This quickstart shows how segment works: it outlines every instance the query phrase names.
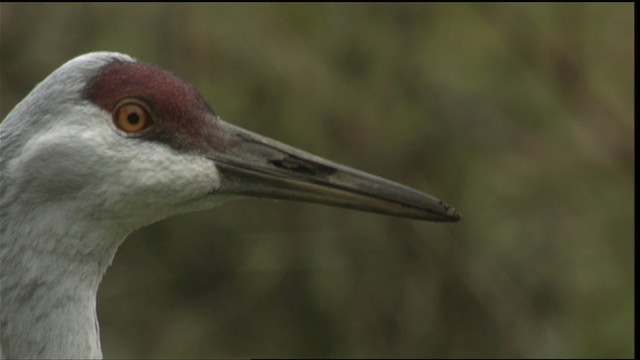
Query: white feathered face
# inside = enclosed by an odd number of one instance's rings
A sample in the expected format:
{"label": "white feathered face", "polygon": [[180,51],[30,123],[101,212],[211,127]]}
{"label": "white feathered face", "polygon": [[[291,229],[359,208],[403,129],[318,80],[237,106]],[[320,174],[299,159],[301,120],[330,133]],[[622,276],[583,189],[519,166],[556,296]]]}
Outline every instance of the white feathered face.
{"label": "white feathered face", "polygon": [[11,173],[30,172],[21,179],[33,179],[31,184],[24,185],[33,200],[64,202],[80,197],[85,205],[93,217],[104,217],[140,226],[176,213],[210,207],[224,199],[236,196],[249,196],[306,201],[433,221],[457,221],[460,217],[456,211],[439,200],[404,186],[326,160],[223,122],[194,88],[169,72],[124,57],[115,57],[94,70],[79,89],[81,100],[62,102],[43,117],[50,117],[22,149],[19,161],[13,161]]}
{"label": "white feathered face", "polygon": [[134,134],[128,133],[115,124],[111,113],[87,104],[68,105],[67,118],[63,121],[51,121],[24,145],[19,157],[14,159],[7,170],[16,179],[29,179],[28,183],[21,184],[21,193],[33,204],[68,203],[69,216],[78,216],[78,212],[88,216],[121,222],[128,228],[136,228],[176,213],[206,208],[222,200],[211,196],[220,184],[219,174],[213,162],[195,153],[177,151],[159,142],[148,141]]}

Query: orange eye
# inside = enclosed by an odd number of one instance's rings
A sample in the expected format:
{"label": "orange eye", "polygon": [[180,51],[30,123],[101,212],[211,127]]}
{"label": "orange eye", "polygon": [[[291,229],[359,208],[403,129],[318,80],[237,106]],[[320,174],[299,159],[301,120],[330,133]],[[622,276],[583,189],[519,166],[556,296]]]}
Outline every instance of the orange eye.
{"label": "orange eye", "polygon": [[115,125],[120,129],[128,133],[136,133],[145,129],[151,125],[152,121],[145,107],[138,103],[131,101],[127,101],[117,106],[113,116]]}

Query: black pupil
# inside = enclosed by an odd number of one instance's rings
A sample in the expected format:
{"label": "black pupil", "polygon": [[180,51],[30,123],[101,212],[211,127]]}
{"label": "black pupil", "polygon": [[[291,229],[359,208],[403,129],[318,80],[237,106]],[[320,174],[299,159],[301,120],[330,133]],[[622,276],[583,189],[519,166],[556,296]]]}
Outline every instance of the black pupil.
{"label": "black pupil", "polygon": [[139,123],[140,119],[139,115],[137,113],[133,112],[129,114],[128,113],[127,119],[130,124],[135,125]]}

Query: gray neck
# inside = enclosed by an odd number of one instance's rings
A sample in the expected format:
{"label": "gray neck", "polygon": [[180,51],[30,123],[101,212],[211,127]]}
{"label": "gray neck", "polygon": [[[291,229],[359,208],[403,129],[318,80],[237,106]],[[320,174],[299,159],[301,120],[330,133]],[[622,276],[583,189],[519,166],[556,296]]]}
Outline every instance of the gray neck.
{"label": "gray neck", "polygon": [[69,224],[69,214],[62,210],[33,207],[22,209],[14,202],[10,208],[4,200],[0,212],[0,316],[0,355],[9,358],[102,358],[96,312],[96,297],[99,284],[117,249],[126,233],[101,224],[97,221],[79,221],[74,224]]}

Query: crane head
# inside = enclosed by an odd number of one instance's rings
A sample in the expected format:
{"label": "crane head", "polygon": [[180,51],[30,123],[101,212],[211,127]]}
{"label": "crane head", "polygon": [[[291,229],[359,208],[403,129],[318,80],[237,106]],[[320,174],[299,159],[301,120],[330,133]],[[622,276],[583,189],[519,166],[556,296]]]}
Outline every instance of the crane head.
{"label": "crane head", "polygon": [[7,117],[1,126],[2,166],[5,185],[1,191],[16,194],[36,204],[51,200],[66,205],[71,210],[80,210],[91,216],[109,218],[126,227],[138,227],[176,213],[208,208],[225,199],[247,196],[313,202],[429,221],[458,221],[460,217],[456,210],[436,198],[399,184],[329,161],[224,122],[192,86],[171,73],[119,53],[97,52],[83,55],[69,61],[40,83]]}

